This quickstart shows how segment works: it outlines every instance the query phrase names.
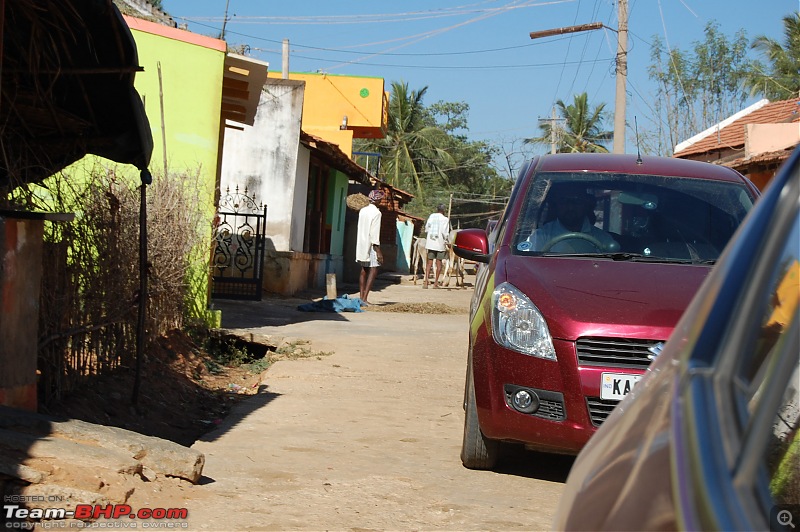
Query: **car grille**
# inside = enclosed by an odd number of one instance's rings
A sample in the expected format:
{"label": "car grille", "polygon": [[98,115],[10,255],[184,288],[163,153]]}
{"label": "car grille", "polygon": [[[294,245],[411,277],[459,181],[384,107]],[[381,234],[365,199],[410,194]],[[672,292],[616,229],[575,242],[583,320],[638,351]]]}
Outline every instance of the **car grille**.
{"label": "car grille", "polygon": [[616,338],[594,338],[589,337],[577,339],[576,346],[579,365],[646,369],[652,361],[647,357],[653,354],[647,349],[661,342],[657,340],[647,340]]}
{"label": "car grille", "polygon": [[594,426],[599,427],[606,419],[613,409],[618,403],[617,401],[604,400],[597,397],[586,397],[587,404],[591,421]]}
{"label": "car grille", "polygon": [[540,398],[540,408],[532,415],[539,417],[556,421],[563,421],[566,417],[564,411],[564,407],[563,402],[556,400],[548,400]]}

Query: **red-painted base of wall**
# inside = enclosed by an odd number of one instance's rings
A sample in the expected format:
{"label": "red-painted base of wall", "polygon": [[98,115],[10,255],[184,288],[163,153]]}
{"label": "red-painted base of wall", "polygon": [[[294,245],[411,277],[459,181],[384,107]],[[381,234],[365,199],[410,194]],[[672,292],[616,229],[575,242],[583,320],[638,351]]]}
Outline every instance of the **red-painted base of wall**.
{"label": "red-painted base of wall", "polygon": [[35,383],[11,388],[6,388],[0,389],[0,405],[35,412],[37,411],[37,388]]}

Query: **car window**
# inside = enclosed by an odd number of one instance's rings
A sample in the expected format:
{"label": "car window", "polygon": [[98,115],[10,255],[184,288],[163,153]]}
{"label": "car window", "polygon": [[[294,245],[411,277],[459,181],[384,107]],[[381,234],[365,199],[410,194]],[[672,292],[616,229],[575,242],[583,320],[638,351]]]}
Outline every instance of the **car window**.
{"label": "car window", "polygon": [[[769,479],[769,496],[775,504],[800,504],[800,437],[797,432],[800,421],[800,386],[798,342],[800,323],[798,308],[800,301],[800,218],[796,217],[781,253],[773,263],[768,289],[764,290],[760,308],[753,309],[752,316],[757,327],[752,349],[741,350],[745,355],[741,360],[735,381],[735,386],[746,405],[744,409],[742,456],[739,461],[740,469],[755,468],[759,465],[746,455],[751,451],[762,455],[758,461],[762,464]],[[766,417],[771,423],[761,424]]]}
{"label": "car window", "polygon": [[629,253],[651,260],[673,260],[697,262],[715,261],[753,204],[753,200],[743,183],[665,176],[577,172],[573,173],[541,173],[534,178],[524,196],[524,207],[516,225],[512,246],[516,254],[588,254]]}

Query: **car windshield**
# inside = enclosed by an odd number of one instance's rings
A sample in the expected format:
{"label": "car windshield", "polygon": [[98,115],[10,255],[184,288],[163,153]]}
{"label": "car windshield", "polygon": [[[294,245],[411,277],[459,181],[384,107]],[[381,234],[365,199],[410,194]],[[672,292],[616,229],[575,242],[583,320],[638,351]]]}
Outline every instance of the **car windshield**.
{"label": "car windshield", "polygon": [[682,262],[711,263],[717,260],[722,250],[753,204],[753,199],[744,184],[696,178],[667,176],[579,172],[540,173],[534,178],[525,194],[523,206],[516,225],[512,245],[513,253],[523,255],[575,255],[606,256],[620,260],[673,261]]}

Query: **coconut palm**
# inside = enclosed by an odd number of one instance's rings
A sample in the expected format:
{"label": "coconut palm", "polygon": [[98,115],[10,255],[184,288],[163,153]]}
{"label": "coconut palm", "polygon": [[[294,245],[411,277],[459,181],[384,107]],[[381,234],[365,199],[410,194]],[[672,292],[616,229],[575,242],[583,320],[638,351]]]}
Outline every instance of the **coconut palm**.
{"label": "coconut palm", "polygon": [[359,148],[382,153],[379,176],[391,185],[403,188],[413,188],[419,196],[423,195],[424,184],[436,178],[445,177],[445,169],[453,166],[453,160],[445,148],[449,145],[447,134],[429,120],[429,116],[422,103],[427,87],[417,91],[408,89],[408,83],[392,81],[388,112],[388,124],[386,138],[362,142]]}
{"label": "coconut palm", "polygon": [[752,73],[747,77],[745,84],[752,94],[762,94],[773,101],[797,97],[800,92],[800,30],[800,13],[796,12],[783,18],[785,44],[783,45],[774,39],[763,35],[757,37],[753,40],[751,48],[762,52],[767,58],[770,64],[767,68],[759,62],[754,63]]}
{"label": "coconut palm", "polygon": [[575,95],[573,103],[568,105],[561,100],[556,101],[556,106],[563,122],[563,127],[556,125],[553,121],[540,124],[541,136],[523,140],[526,143],[551,144],[555,127],[556,151],[563,153],[588,152],[607,153],[608,149],[600,143],[613,139],[613,131],[603,131],[603,124],[606,119],[605,104],[601,103],[593,109],[589,109],[587,93],[583,93]]}

